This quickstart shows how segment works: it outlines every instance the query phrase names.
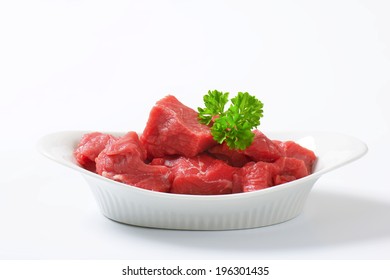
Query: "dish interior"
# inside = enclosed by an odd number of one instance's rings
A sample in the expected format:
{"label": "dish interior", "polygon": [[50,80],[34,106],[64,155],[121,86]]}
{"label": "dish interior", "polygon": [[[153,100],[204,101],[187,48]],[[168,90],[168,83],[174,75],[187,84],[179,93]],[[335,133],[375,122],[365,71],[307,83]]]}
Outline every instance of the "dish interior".
{"label": "dish interior", "polygon": [[[287,221],[299,215],[302,211],[309,193],[316,181],[324,174],[362,157],[367,151],[367,146],[358,139],[343,134],[315,132],[300,132],[270,133],[266,135],[271,139],[276,139],[284,141],[291,140],[314,151],[317,156],[314,172],[310,175],[294,181],[257,191],[243,193],[219,195],[187,195],[166,193],[151,191],[127,185],[108,179],[84,169],[77,164],[73,156],[73,152],[80,139],[87,131],[68,131],[50,134],[42,138],[38,144],[38,148],[42,154],[58,163],[75,170],[84,176],[89,185],[103,215],[113,220],[123,223],[146,227],[187,230],[225,230],[251,228],[266,226]],[[119,136],[123,134],[107,132]]]}
{"label": "dish interior", "polygon": [[[273,133],[267,133],[270,139],[276,139],[284,141],[292,140],[305,147],[314,151],[317,157],[313,174],[295,181],[286,184],[314,179],[330,171],[340,167],[361,157],[368,151],[367,146],[359,140],[353,137],[341,134],[334,133],[314,132],[275,132]],[[82,136],[89,131],[64,131],[50,134],[42,138],[38,144],[38,149],[42,154],[56,162],[71,168],[85,175],[90,176],[104,180],[109,180],[116,184],[124,185],[124,184],[113,181],[91,172],[79,166],[73,155],[74,150]],[[123,135],[125,133],[113,132],[107,132],[117,136]],[[283,185],[271,187],[278,188]]]}

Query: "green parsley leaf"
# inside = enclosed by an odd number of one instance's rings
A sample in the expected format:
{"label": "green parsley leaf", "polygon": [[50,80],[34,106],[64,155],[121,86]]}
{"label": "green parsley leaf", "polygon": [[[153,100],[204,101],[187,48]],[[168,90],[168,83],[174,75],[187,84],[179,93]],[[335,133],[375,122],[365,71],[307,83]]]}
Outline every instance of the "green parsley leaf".
{"label": "green parsley leaf", "polygon": [[199,117],[199,119],[200,123],[204,124],[209,125],[215,116],[219,116],[220,115],[224,112],[224,108],[226,104],[228,101],[228,97],[229,93],[228,92],[224,93],[216,90],[212,91],[209,90],[207,96],[206,94],[203,98],[204,103],[206,107],[202,108],[198,107]]}
{"label": "green parsley leaf", "polygon": [[211,128],[211,133],[216,141],[221,144],[225,141],[230,149],[237,149],[244,150],[253,143],[254,135],[252,129],[260,125],[260,118],[263,117],[263,103],[253,96],[246,92],[239,92],[236,97],[232,98],[230,107],[224,112],[224,108],[227,102],[228,94],[216,91],[211,92],[209,91],[204,97],[206,108],[198,108],[200,122],[209,125],[213,121]]}

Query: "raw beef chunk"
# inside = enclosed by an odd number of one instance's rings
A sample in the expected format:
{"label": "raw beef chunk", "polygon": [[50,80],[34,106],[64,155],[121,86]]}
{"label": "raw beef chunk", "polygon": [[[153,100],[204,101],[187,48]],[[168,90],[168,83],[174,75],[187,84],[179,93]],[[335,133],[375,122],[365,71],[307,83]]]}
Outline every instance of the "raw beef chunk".
{"label": "raw beef chunk", "polygon": [[251,161],[257,162],[260,161],[269,162],[273,162],[282,156],[282,148],[269,139],[261,132],[257,130],[253,130],[254,134],[255,134],[253,142],[249,147],[244,150],[236,150],[230,149],[224,142],[223,144],[214,146],[207,151],[217,158],[225,161],[230,165],[237,167],[242,167],[247,163]]}
{"label": "raw beef chunk", "polygon": [[250,162],[240,169],[234,177],[234,186],[235,188],[233,192],[247,192],[254,191],[267,188],[273,186],[273,180],[274,176],[278,173],[279,167],[272,163],[263,162],[259,161],[260,162]]}
{"label": "raw beef chunk", "polygon": [[96,169],[97,173],[105,177],[124,183],[146,189],[163,192],[169,192],[170,188],[170,181],[169,179],[170,169],[164,166],[150,165],[145,163],[146,157],[146,151],[140,143],[138,136],[135,132],[129,132],[129,133],[106,147],[99,155],[96,159]]}
{"label": "raw beef chunk", "polygon": [[96,168],[95,159],[104,148],[109,144],[115,141],[117,139],[113,136],[108,134],[104,134],[99,132],[93,132],[84,135],[77,146],[74,152],[74,157],[75,155],[76,160],[81,166],[90,171],[95,172]]}
{"label": "raw beef chunk", "polygon": [[307,170],[309,174],[313,172],[313,167],[316,160],[316,156],[313,151],[303,147],[296,143],[292,141],[281,142],[279,141],[274,141],[274,143],[279,143],[279,145],[278,145],[282,151],[285,157],[295,158],[298,159],[303,160],[306,166]]}
{"label": "raw beef chunk", "polygon": [[306,176],[309,175],[306,165],[304,161],[299,159],[286,157],[280,157],[274,164],[278,167],[279,171],[279,173],[275,176],[274,181],[274,185],[277,185],[298,179]]}
{"label": "raw beef chunk", "polygon": [[244,154],[249,157],[256,162],[260,161],[269,162],[273,162],[282,156],[282,152],[280,147],[258,130],[254,130],[255,135],[252,144],[248,148],[243,151]]}
{"label": "raw beef chunk", "polygon": [[192,109],[184,105],[173,96],[168,96],[157,102],[155,106],[151,110],[147,124],[140,138],[148,153],[149,158],[162,157],[166,155],[182,155],[188,157],[193,157],[216,144],[212,137],[209,127],[198,122],[198,113]]}
{"label": "raw beef chunk", "polygon": [[252,160],[241,151],[239,150],[230,149],[225,142],[221,144],[211,147],[208,151],[209,154],[216,158],[224,161],[230,165],[236,167],[241,167],[245,165],[247,163],[251,161]]}
{"label": "raw beef chunk", "polygon": [[213,158],[206,154],[201,154],[192,158],[180,157],[174,159],[170,158],[165,159],[164,165],[171,168],[171,174],[172,186],[170,191],[173,193],[182,194],[205,195],[210,195],[227,194],[232,193],[233,184],[232,182],[235,169],[224,162],[220,160]]}

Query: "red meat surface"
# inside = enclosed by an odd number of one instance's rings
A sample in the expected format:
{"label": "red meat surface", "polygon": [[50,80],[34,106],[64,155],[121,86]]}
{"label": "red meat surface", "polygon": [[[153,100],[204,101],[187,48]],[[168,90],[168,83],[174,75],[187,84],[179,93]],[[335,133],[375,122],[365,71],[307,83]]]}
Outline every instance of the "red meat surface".
{"label": "red meat surface", "polygon": [[247,149],[243,150],[236,150],[230,149],[224,142],[223,144],[214,146],[207,151],[217,158],[225,161],[230,165],[237,167],[241,167],[250,161],[259,162],[257,161],[273,162],[279,158],[283,155],[283,151],[284,150],[258,130],[254,130],[255,135],[252,143]]}
{"label": "red meat surface", "polygon": [[274,180],[274,185],[278,185],[279,184],[284,183],[298,179],[306,176],[310,174],[307,169],[306,165],[304,161],[299,159],[286,157],[281,157],[274,163],[277,167],[279,170],[278,174],[275,175]]}
{"label": "red meat surface", "polygon": [[227,145],[226,143],[222,143],[222,144],[211,147],[208,151],[209,154],[216,158],[224,161],[230,165],[236,167],[241,167],[245,165],[247,163],[251,161],[252,160],[241,151],[239,150],[230,149]]}
{"label": "red meat surface", "polygon": [[281,157],[273,163],[263,162],[264,161],[254,162],[250,162],[241,168],[239,170],[234,176],[234,186],[233,193],[254,191],[289,182],[309,175],[306,165],[304,161],[296,158]]}
{"label": "red meat surface", "polygon": [[109,144],[115,141],[116,137],[108,134],[104,134],[99,132],[93,132],[84,135],[78,144],[74,152],[74,157],[75,155],[76,160],[81,166],[90,171],[95,172],[96,168],[95,159],[104,148]]}
{"label": "red meat surface", "polygon": [[233,173],[235,172],[235,168],[230,166],[222,161],[214,158],[206,154],[201,154],[192,158],[180,157],[174,159],[170,158],[165,159],[164,165],[171,168],[171,174],[172,186],[170,191],[173,193],[182,194],[205,195],[210,195],[227,194],[232,193],[233,183]]}
{"label": "red meat surface", "polygon": [[303,160],[306,166],[307,170],[309,174],[313,172],[313,167],[316,160],[316,156],[313,151],[310,150],[301,146],[295,142],[291,141],[282,142],[278,141],[274,141],[274,143],[278,145],[283,152],[284,156],[287,157]]}
{"label": "red meat surface", "polygon": [[267,188],[273,186],[273,178],[277,175],[279,171],[279,167],[272,163],[263,162],[259,161],[260,162],[250,162],[241,168],[239,170],[234,177],[234,192],[249,192]]}
{"label": "red meat surface", "polygon": [[247,156],[250,157],[253,161],[258,162],[258,161],[273,162],[282,156],[282,151],[280,147],[258,130],[254,130],[255,135],[252,144],[246,149],[242,152]]}
{"label": "red meat surface", "polygon": [[273,180],[274,181],[274,185],[278,185],[289,182],[293,181],[297,179],[295,176],[289,175],[281,175],[279,174],[275,176]]}
{"label": "red meat surface", "polygon": [[170,95],[157,102],[150,112],[149,118],[145,128],[140,138],[147,151],[150,158],[161,157],[168,155],[182,155],[188,157],[193,157],[216,144],[212,137],[209,127],[198,122],[198,113],[192,109],[184,105],[173,96]]}
{"label": "red meat surface", "polygon": [[96,159],[96,170],[98,174],[116,181],[150,190],[164,192],[169,192],[171,184],[169,179],[170,169],[164,166],[150,165],[145,163],[146,157],[146,151],[139,141],[138,135],[134,132],[130,132],[116,141],[110,144],[100,153]]}

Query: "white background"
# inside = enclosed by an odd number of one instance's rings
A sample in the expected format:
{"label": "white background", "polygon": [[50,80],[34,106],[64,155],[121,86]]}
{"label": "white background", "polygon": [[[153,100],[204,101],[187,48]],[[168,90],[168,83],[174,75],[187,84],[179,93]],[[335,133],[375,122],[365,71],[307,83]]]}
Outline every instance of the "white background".
{"label": "white background", "polygon": [[[2,132],[0,150],[0,259],[390,259],[390,189],[388,160],[390,155],[390,5],[386,1],[107,1],[4,1],[0,2],[0,120]],[[61,130],[142,131],[150,109],[157,100],[168,94],[176,95],[183,103],[194,108],[202,104],[202,97],[211,88],[230,92],[249,91],[265,103],[265,116],[260,127],[262,131],[309,130],[342,132],[359,138],[368,144],[369,152],[364,158],[325,176],[317,182],[301,215],[295,219],[279,225],[256,229],[235,231],[199,232],[147,229],[120,224],[109,220],[100,213],[90,191],[81,176],[38,155],[35,145],[42,135]]]}

